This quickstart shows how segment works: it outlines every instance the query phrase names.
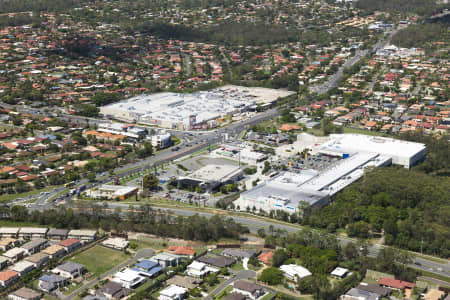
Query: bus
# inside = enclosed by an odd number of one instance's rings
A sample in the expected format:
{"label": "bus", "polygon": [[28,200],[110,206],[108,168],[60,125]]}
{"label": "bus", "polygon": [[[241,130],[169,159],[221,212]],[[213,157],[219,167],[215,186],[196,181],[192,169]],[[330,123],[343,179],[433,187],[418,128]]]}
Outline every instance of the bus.
{"label": "bus", "polygon": [[64,185],[65,188],[70,187],[74,185],[75,185],[75,181],[70,182],[66,183]]}

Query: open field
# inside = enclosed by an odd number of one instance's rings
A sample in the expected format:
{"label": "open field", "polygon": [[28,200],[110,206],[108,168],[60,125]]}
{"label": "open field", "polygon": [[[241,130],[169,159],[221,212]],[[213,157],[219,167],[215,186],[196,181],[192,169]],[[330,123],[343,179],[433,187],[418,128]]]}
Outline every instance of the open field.
{"label": "open field", "polygon": [[111,249],[98,245],[97,245],[81,253],[76,255],[69,260],[84,265],[87,270],[93,274],[97,276],[102,274],[130,258],[130,256],[120,251],[115,250]]}

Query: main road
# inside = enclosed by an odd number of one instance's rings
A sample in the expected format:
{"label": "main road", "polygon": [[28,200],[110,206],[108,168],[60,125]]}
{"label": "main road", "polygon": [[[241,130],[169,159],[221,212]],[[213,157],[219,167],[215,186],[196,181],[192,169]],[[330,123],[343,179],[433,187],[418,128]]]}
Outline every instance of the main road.
{"label": "main road", "polygon": [[[320,95],[326,93],[330,90],[337,87],[344,74],[344,69],[351,67],[357,63],[365,56],[369,53],[369,50],[356,50],[355,55],[348,60],[339,68],[337,72],[333,75],[325,82],[319,85],[311,86],[310,89],[313,92],[315,92]],[[374,45],[373,45],[371,49],[371,53],[375,53],[379,50],[383,48],[389,43],[393,36],[397,33],[398,29],[394,29],[385,40],[379,41]]]}
{"label": "main road", "polygon": [[[260,229],[265,229],[267,232],[271,226],[275,230],[280,230],[285,231],[288,233],[294,233],[302,229],[301,226],[278,221],[267,218],[258,217],[243,213],[233,214],[233,212],[219,211],[212,209],[210,211],[182,208],[173,207],[173,208],[153,206],[153,209],[175,215],[187,217],[197,215],[203,217],[210,218],[218,214],[228,217],[248,228],[252,233],[256,233]],[[450,262],[436,258],[426,259],[426,256],[418,256],[418,254],[411,252],[412,256],[412,263],[408,265],[413,268],[447,277],[450,278]],[[98,202],[101,206],[105,205],[112,211],[118,207],[123,212],[131,208],[129,204],[117,202],[105,202],[107,203]],[[368,247],[370,257],[376,257],[381,248],[387,247],[379,244],[375,244]],[[342,246],[344,246],[350,242],[358,242],[354,239],[340,236],[336,236]],[[140,210],[139,209],[138,205],[132,209]]]}

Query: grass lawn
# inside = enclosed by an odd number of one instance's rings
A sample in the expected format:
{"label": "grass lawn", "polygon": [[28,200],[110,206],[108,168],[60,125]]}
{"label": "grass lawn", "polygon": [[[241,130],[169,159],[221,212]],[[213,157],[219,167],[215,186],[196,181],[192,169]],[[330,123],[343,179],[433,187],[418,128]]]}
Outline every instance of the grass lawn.
{"label": "grass lawn", "polygon": [[390,278],[394,278],[394,276],[392,274],[384,273],[372,270],[367,270],[366,275],[363,281],[363,282],[371,284],[377,284],[380,279],[384,277]]}
{"label": "grass lawn", "polygon": [[217,295],[216,298],[222,298],[229,294],[233,289],[233,287],[231,286],[227,286],[224,290]]}
{"label": "grass lawn", "polygon": [[274,298],[276,296],[270,293],[266,294],[262,299],[263,300],[270,300]]}
{"label": "grass lawn", "polygon": [[97,276],[102,274],[123,262],[131,257],[130,255],[127,255],[120,251],[111,249],[98,245],[97,245],[81,253],[74,256],[70,260],[84,265],[87,270]]}
{"label": "grass lawn", "polygon": [[244,269],[242,263],[236,263],[234,264],[230,267],[231,269],[236,271],[240,271]]}
{"label": "grass lawn", "polygon": [[63,288],[61,288],[61,291],[63,291],[63,294],[68,295],[77,289],[82,286],[82,283],[78,283],[80,284],[74,284],[76,285],[70,284]]}
{"label": "grass lawn", "polygon": [[205,283],[206,287],[206,291],[204,292],[209,293],[210,293],[221,284],[225,281],[225,280],[226,279],[218,277],[220,278],[217,278],[219,282],[216,284],[212,286],[209,286],[209,285]]}

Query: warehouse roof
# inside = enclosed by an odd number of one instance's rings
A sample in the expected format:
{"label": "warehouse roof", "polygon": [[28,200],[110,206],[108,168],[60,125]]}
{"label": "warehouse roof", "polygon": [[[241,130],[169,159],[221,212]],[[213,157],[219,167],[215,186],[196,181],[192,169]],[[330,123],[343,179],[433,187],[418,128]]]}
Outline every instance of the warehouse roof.
{"label": "warehouse roof", "polygon": [[370,136],[361,134],[332,134],[328,142],[324,143],[319,148],[324,151],[331,151],[341,153],[350,153],[360,151],[376,153],[394,156],[412,156],[426,148],[425,144],[395,139],[391,138]]}
{"label": "warehouse roof", "polygon": [[235,176],[241,172],[239,166],[222,164],[224,165],[214,164],[209,164],[192,173],[189,177],[194,179],[198,179],[204,181],[209,181],[224,182]]}

